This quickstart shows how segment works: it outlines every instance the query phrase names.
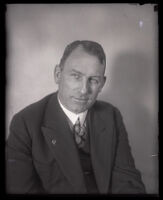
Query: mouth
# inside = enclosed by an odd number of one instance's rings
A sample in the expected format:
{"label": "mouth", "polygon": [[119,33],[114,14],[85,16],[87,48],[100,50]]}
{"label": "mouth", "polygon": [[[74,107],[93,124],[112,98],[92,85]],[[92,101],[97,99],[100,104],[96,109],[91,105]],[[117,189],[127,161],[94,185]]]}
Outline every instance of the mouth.
{"label": "mouth", "polygon": [[77,102],[86,103],[88,100],[88,98],[79,98],[73,97],[73,100]]}

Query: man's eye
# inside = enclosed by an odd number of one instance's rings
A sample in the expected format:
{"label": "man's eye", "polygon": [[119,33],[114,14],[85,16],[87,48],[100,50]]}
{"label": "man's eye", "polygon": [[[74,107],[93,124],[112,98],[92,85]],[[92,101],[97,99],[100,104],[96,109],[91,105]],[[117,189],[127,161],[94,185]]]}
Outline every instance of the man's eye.
{"label": "man's eye", "polygon": [[80,77],[80,75],[76,74],[71,74],[75,79],[79,79]]}
{"label": "man's eye", "polygon": [[98,84],[99,82],[99,80],[95,79],[90,79],[90,83],[93,84]]}

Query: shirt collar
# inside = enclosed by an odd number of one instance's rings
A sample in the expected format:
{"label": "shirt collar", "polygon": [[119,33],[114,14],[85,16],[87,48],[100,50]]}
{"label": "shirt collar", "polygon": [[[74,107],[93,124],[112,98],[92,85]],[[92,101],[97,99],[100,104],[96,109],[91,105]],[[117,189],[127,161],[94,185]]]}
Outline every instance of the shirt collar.
{"label": "shirt collar", "polygon": [[87,113],[88,110],[85,111],[81,113],[77,114],[74,113],[70,111],[66,108],[65,107],[61,102],[58,96],[58,101],[62,109],[68,118],[69,118],[73,125],[75,124],[79,116],[80,122],[80,123],[82,126],[84,122],[86,117]]}

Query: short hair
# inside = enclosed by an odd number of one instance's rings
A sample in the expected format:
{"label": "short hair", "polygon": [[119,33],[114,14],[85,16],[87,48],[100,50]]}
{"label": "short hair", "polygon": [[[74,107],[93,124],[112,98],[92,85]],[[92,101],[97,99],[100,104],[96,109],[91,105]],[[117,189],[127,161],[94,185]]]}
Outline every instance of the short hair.
{"label": "short hair", "polygon": [[62,69],[64,65],[66,60],[68,57],[72,52],[74,50],[79,46],[81,45],[83,47],[84,51],[91,55],[93,55],[97,57],[99,59],[100,63],[104,65],[105,67],[106,65],[106,58],[105,53],[102,47],[99,43],[93,41],[85,40],[79,41],[81,40],[76,40],[78,41],[75,41],[66,46],[66,47],[64,51],[63,55],[60,61],[60,64],[59,64]]}

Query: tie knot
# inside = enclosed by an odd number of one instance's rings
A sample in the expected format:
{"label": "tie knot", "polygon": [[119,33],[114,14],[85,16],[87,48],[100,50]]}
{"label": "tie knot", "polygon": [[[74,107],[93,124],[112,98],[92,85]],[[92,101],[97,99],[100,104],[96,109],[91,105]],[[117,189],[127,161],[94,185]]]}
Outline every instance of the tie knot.
{"label": "tie knot", "polygon": [[80,124],[80,118],[78,117],[75,124]]}
{"label": "tie knot", "polygon": [[76,143],[77,143],[79,148],[83,146],[84,146],[84,145],[86,138],[86,132],[84,124],[83,126],[81,126],[79,117],[74,125],[74,135]]}
{"label": "tie knot", "polygon": [[79,134],[81,130],[81,126],[79,116],[74,126],[74,128],[75,132]]}

